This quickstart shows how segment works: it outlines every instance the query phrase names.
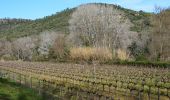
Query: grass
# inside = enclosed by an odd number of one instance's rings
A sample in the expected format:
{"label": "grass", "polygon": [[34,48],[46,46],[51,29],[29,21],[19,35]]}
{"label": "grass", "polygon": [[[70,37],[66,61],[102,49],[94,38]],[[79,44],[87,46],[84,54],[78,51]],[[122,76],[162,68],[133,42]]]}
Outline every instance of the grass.
{"label": "grass", "polygon": [[38,94],[38,93],[31,89],[23,87],[15,83],[11,82],[7,81],[9,80],[3,79],[0,78],[0,100],[42,100],[41,96],[39,95]]}

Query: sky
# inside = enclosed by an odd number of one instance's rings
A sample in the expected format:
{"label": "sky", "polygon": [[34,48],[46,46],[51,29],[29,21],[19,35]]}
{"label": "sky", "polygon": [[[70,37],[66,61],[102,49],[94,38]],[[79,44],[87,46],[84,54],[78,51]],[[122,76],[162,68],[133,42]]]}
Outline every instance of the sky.
{"label": "sky", "polygon": [[102,3],[117,4],[125,8],[127,8],[138,11],[141,10],[148,12],[153,12],[155,6],[165,7],[170,7],[170,0],[0,0],[0,18],[16,18],[33,19],[42,18],[42,17],[50,15],[63,10],[67,8],[72,8],[85,3]]}

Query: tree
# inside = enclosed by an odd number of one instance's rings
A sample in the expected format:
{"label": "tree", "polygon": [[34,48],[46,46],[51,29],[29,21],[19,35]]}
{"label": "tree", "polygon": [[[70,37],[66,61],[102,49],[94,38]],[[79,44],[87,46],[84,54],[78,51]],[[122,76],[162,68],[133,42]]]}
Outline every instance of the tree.
{"label": "tree", "polygon": [[52,32],[46,31],[42,33],[41,33],[39,37],[39,45],[38,52],[40,52],[40,54],[44,55],[48,55],[49,53],[50,48],[51,48],[55,41],[57,36],[57,33],[56,32]]}
{"label": "tree", "polygon": [[58,34],[55,41],[50,50],[49,57],[50,58],[58,60],[66,60],[66,56],[67,57],[69,52],[68,49],[65,39],[66,39],[66,36],[63,34]]}
{"label": "tree", "polygon": [[76,9],[76,10],[72,15],[72,17],[70,21],[69,20],[70,28],[69,26],[70,33],[70,37],[74,45],[79,46],[86,45],[84,46],[101,47],[106,47],[112,49],[117,49],[119,48],[127,50],[127,47],[137,38],[137,34],[138,33],[129,31],[129,30],[132,25],[130,21],[125,17],[124,13],[117,9],[116,8],[116,7],[110,5],[94,4],[85,4],[87,5],[82,5]]}
{"label": "tree", "polygon": [[152,17],[152,22],[153,28],[151,36],[151,40],[150,51],[152,53],[152,57],[155,58],[157,58],[157,60],[165,60],[169,58],[170,58],[170,49],[169,51],[170,45],[170,9],[164,9],[160,7],[155,7],[155,13]]}
{"label": "tree", "polygon": [[12,55],[18,59],[19,60],[31,60],[32,58],[33,51],[35,47],[35,45],[33,39],[30,37],[22,37],[24,38],[20,38],[12,42]]}

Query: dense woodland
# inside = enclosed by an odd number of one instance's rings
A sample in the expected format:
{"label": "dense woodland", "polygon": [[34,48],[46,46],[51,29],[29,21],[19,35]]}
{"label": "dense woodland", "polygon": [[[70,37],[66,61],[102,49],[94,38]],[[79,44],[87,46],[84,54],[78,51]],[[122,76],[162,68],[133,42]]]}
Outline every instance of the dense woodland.
{"label": "dense woodland", "polygon": [[13,60],[36,61],[98,61],[102,62],[109,61],[120,61],[118,60],[127,61],[156,61],[169,62],[170,60],[170,20],[170,8],[165,8],[155,7],[155,13],[148,13],[141,11],[135,11],[128,9],[123,8],[117,5],[105,4],[94,4],[88,4],[80,5],[79,7],[65,10],[49,16],[39,19],[34,20],[20,19],[14,19],[6,18],[0,20],[0,55],[1,59],[6,60]]}

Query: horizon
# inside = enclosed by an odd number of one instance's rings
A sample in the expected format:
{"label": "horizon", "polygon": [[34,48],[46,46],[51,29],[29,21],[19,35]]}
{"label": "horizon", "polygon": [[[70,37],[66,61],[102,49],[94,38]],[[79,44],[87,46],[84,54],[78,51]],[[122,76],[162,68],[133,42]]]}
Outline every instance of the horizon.
{"label": "horizon", "polygon": [[133,10],[138,11],[142,10],[143,11],[152,13],[153,11],[154,13],[154,8],[155,6],[159,6],[165,8],[169,7],[170,5],[170,1],[162,2],[162,0],[152,0],[148,1],[142,0],[101,0],[83,0],[79,1],[73,0],[60,0],[56,1],[50,0],[29,0],[25,1],[13,0],[14,1],[8,0],[4,0],[6,1],[1,1],[0,12],[1,12],[0,17],[0,19],[5,18],[14,18],[29,19],[33,20],[45,17],[45,16],[49,16],[58,12],[60,12],[64,10],[64,9],[77,7],[78,6],[82,4],[93,3],[105,3],[110,4],[119,5],[124,8]]}

